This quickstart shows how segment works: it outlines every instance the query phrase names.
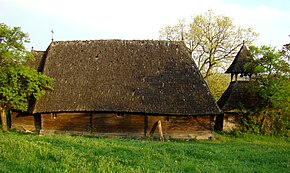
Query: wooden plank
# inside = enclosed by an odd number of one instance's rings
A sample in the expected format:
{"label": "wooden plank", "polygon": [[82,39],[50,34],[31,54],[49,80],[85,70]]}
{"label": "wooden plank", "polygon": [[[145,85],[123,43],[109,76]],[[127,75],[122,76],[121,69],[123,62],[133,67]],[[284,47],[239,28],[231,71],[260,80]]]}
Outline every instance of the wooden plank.
{"label": "wooden plank", "polygon": [[55,114],[42,114],[42,120],[41,118],[42,124],[42,131],[45,132],[43,131],[53,130],[57,132],[66,131],[66,132],[71,131],[78,131],[82,133],[83,132],[89,132],[91,131],[90,126],[90,113],[59,113]]}
{"label": "wooden plank", "polygon": [[93,115],[93,132],[102,133],[117,133],[115,132],[122,133],[126,133],[130,132],[135,133],[144,133],[144,115],[123,115],[121,116],[114,113],[110,113],[104,114],[96,113],[94,114]]}
{"label": "wooden plank", "polygon": [[40,125],[39,121],[38,123],[37,121],[39,117],[38,116],[35,120],[35,117],[31,115],[32,116],[18,116],[18,113],[14,112],[12,112],[11,115],[11,128],[16,130],[25,132],[34,133],[38,133],[39,131]]}
{"label": "wooden plank", "polygon": [[[186,139],[197,138],[206,138],[205,135],[211,136],[211,132],[213,131],[213,117],[209,116],[148,116],[148,125],[149,127],[153,127],[155,123],[159,120],[162,122],[162,126],[163,134],[165,138],[176,138],[177,135],[178,139],[182,137]],[[150,135],[151,136],[157,137],[160,135],[156,132]],[[205,133],[200,133],[203,132]]]}

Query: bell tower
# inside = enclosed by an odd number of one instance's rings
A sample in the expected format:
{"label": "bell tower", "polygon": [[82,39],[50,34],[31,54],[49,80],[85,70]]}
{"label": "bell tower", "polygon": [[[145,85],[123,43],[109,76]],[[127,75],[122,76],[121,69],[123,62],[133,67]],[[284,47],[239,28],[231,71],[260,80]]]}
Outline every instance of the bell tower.
{"label": "bell tower", "polygon": [[253,57],[243,42],[243,44],[238,53],[235,57],[232,63],[226,71],[225,73],[230,73],[231,75],[231,82],[237,81],[238,79],[238,75],[240,75],[240,77],[247,77],[251,78],[252,74],[252,71],[248,70],[247,71],[244,67],[246,64],[254,61]]}

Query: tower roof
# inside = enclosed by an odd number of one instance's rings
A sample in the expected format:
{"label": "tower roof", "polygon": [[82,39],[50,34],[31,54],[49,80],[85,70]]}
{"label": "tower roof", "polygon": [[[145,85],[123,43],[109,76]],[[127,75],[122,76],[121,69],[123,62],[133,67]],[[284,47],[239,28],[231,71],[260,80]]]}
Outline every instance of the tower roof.
{"label": "tower roof", "polygon": [[225,73],[236,73],[234,74],[243,73],[251,73],[251,72],[244,69],[244,65],[248,63],[253,61],[254,60],[253,57],[245,45],[243,45],[239,51],[237,55],[236,55],[234,60],[230,66],[226,71]]}
{"label": "tower roof", "polygon": [[255,85],[257,85],[257,83],[249,81],[238,81],[234,82],[231,82],[231,83],[221,97],[217,102],[218,106],[225,112],[238,112],[243,108],[250,108],[254,106],[259,106],[259,97],[256,92],[253,92],[250,88]]}

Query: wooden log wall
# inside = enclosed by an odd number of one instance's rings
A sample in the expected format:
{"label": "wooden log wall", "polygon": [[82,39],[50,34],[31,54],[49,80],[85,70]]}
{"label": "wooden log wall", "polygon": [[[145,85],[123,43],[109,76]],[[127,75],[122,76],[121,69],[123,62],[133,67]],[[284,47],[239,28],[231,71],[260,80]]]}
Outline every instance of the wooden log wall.
{"label": "wooden log wall", "polygon": [[41,117],[40,115],[30,116],[22,116],[20,115],[16,112],[12,112],[11,115],[11,128],[16,130],[19,131],[27,132],[32,133],[39,133],[41,128]]}
{"label": "wooden log wall", "polygon": [[[164,137],[164,138],[168,139],[172,138],[177,139],[207,139],[212,135],[213,127],[214,116],[208,116],[210,115],[206,116],[148,116],[148,124],[147,137],[149,132],[150,134],[150,129],[159,119],[162,123],[162,129]],[[158,131],[155,131],[154,135],[155,137],[159,137]]]}
{"label": "wooden log wall", "polygon": [[42,127],[41,132],[42,134],[51,133],[61,133],[80,134],[90,134],[91,130],[91,126],[90,122],[91,118],[90,117],[90,113],[51,113],[49,114],[42,114],[42,122],[41,120]]}
{"label": "wooden log wall", "polygon": [[109,136],[124,136],[143,137],[144,135],[144,115],[133,115],[113,113],[93,113],[92,116],[92,132],[93,134]]}
{"label": "wooden log wall", "polygon": [[234,130],[240,125],[241,125],[242,122],[241,121],[240,115],[235,113],[224,113],[223,126],[223,131],[229,132]]}
{"label": "wooden log wall", "polygon": [[[12,128],[20,130],[28,130],[34,132],[40,130],[40,134],[55,133],[84,134],[100,136],[119,137],[148,137],[152,128],[157,121],[161,121],[163,135],[165,139],[175,138],[186,139],[207,139],[210,137],[213,130],[213,126],[214,116],[161,116],[128,114],[108,113],[57,113],[55,114],[43,114],[35,118],[35,116],[16,117],[15,114],[12,114]],[[154,130],[153,137],[159,138],[160,136],[158,130]]]}

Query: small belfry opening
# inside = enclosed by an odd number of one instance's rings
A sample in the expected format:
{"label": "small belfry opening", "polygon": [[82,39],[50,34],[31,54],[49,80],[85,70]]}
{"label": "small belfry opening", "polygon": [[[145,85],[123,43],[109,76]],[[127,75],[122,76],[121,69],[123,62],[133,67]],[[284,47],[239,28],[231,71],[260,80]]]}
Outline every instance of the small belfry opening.
{"label": "small belfry opening", "polygon": [[245,44],[245,42],[243,42],[242,46],[237,54],[234,59],[232,63],[226,71],[225,73],[230,73],[231,75],[231,82],[234,82],[240,80],[250,80],[253,72],[250,70],[245,68],[245,65],[254,61],[253,57],[250,52],[247,48]]}

